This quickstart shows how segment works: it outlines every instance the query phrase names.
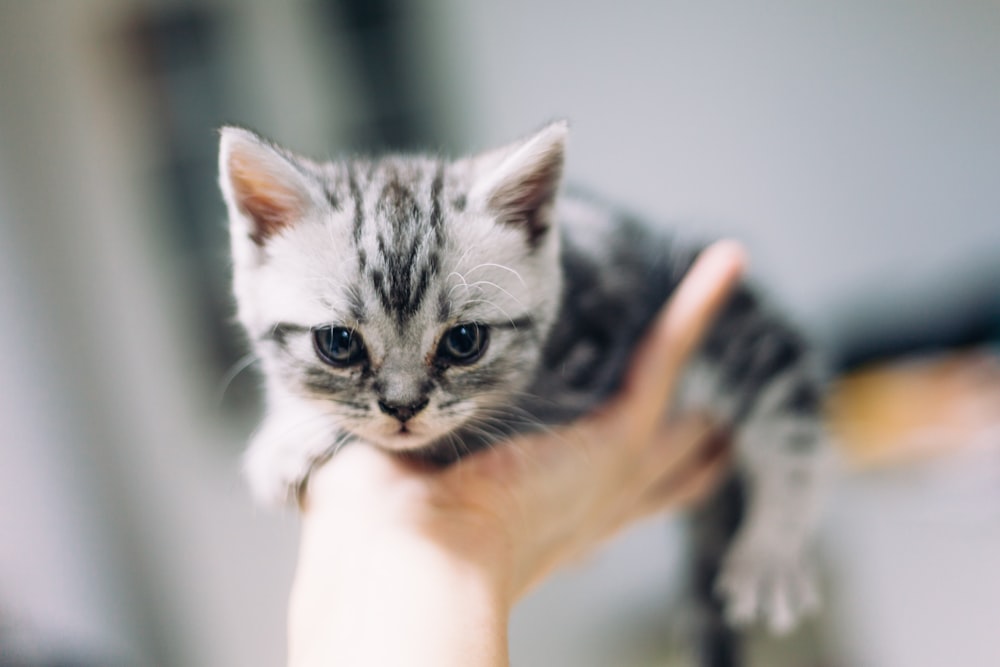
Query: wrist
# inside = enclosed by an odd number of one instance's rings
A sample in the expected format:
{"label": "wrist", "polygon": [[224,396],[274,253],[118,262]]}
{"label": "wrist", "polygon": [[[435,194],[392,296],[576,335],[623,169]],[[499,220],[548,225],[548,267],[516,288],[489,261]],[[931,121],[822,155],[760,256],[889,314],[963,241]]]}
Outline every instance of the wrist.
{"label": "wrist", "polygon": [[478,555],[477,550],[458,550],[436,538],[424,534],[385,528],[377,522],[366,529],[339,534],[336,545],[328,542],[329,525],[311,527],[308,517],[303,528],[302,552],[291,599],[289,647],[291,664],[295,667],[336,664],[379,665],[503,665],[507,663],[507,625],[511,603],[507,581],[491,558]]}
{"label": "wrist", "polygon": [[[467,572],[474,572],[497,595],[511,602],[518,597],[513,585],[516,576],[515,547],[518,543],[509,526],[519,524],[506,512],[515,502],[509,497],[496,497],[498,491],[488,479],[474,485],[477,491],[471,495],[464,484],[460,490],[433,477],[434,473],[415,475],[396,460],[381,453],[358,448],[340,454],[342,464],[346,455],[355,457],[344,465],[327,465],[315,472],[302,506],[303,528],[302,555],[321,554],[324,563],[357,557],[380,560],[382,567],[391,567],[396,560],[417,552],[435,563],[448,563]],[[375,470],[360,467],[370,463]]]}
{"label": "wrist", "polygon": [[323,470],[305,500],[299,561],[290,603],[289,626],[289,664],[298,667],[338,664],[377,665],[506,665],[507,622],[513,601],[511,543],[500,528],[502,522],[442,497],[429,498],[421,477],[384,480],[360,477],[361,455],[353,462],[355,477]]}

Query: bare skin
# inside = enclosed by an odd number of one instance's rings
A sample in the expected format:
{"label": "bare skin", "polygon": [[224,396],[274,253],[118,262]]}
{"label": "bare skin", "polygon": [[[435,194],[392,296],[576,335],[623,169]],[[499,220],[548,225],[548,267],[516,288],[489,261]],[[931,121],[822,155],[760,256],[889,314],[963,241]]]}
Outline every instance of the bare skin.
{"label": "bare skin", "polygon": [[733,242],[719,242],[703,253],[638,350],[621,392],[597,412],[569,426],[517,438],[444,469],[428,469],[370,447],[348,447],[312,475],[304,502],[300,556],[289,607],[289,666],[300,667],[351,665],[508,666],[507,625],[512,606],[550,573],[584,555],[634,521],[655,513],[686,506],[708,495],[728,464],[728,451],[707,420],[695,415],[680,417],[664,425],[662,418],[684,366],[744,269],[744,252]]}

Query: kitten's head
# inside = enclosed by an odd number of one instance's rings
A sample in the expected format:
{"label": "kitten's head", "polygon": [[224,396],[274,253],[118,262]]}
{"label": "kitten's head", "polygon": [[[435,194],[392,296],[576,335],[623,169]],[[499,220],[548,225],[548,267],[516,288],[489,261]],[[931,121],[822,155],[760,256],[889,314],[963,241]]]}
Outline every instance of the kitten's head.
{"label": "kitten's head", "polygon": [[560,121],[512,145],[453,162],[418,155],[319,163],[296,156],[245,129],[223,128],[220,157],[221,186],[228,207],[239,317],[263,361],[272,413],[291,405],[310,405],[310,412],[369,442],[396,451],[416,450],[431,444],[470,420],[488,421],[492,410],[508,403],[532,379],[543,343],[557,310],[561,286],[557,234],[552,227],[554,201],[561,177],[567,125]]}

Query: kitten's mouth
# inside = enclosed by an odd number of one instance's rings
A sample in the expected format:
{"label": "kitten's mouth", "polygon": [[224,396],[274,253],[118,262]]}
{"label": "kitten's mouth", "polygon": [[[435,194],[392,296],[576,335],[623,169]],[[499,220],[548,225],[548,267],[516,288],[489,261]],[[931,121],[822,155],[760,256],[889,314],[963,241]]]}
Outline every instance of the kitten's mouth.
{"label": "kitten's mouth", "polygon": [[392,451],[399,451],[416,450],[433,440],[433,435],[428,432],[427,428],[409,421],[397,422],[391,426],[387,424],[383,426],[369,436],[372,442],[382,448]]}
{"label": "kitten's mouth", "polygon": [[426,427],[413,419],[410,419],[405,421],[400,421],[396,420],[390,427],[393,436],[411,436],[426,432]]}
{"label": "kitten's mouth", "polygon": [[385,450],[400,452],[419,450],[431,445],[459,426],[454,420],[428,419],[422,416],[402,422],[396,419],[382,419],[377,422],[368,424],[363,430],[359,430],[358,434],[363,438]]}

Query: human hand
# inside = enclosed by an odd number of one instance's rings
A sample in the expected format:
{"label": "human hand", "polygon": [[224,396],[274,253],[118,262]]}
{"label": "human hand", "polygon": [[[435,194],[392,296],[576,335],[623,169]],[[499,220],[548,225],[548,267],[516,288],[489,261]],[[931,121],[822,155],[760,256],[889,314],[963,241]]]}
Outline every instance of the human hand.
{"label": "human hand", "polygon": [[[684,505],[704,496],[718,479],[727,462],[726,449],[705,419],[690,415],[663,425],[663,417],[687,357],[693,352],[742,271],[744,255],[737,245],[722,241],[704,252],[650,330],[618,395],[594,413],[570,425],[516,438],[443,469],[432,469],[370,447],[347,447],[313,474],[304,500],[302,550],[290,606],[290,655],[312,654],[332,628],[350,626],[364,633],[362,614],[367,609],[386,624],[386,603],[394,610],[416,604],[412,618],[448,619],[449,582],[464,596],[468,590],[489,609],[477,627],[503,625],[512,604],[553,570],[587,552],[632,521],[652,513]],[[336,641],[348,642],[361,636],[344,631]],[[426,628],[421,628],[414,640],[427,642]]]}

